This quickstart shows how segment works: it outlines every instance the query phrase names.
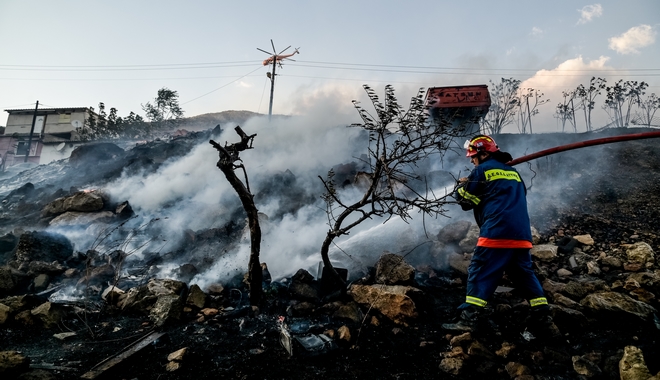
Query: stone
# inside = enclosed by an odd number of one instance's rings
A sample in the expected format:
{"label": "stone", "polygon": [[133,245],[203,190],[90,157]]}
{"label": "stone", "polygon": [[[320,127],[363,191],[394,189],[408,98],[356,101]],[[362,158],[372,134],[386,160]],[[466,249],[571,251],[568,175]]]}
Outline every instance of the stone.
{"label": "stone", "polygon": [[469,331],[465,333],[461,334],[454,337],[450,340],[450,346],[453,347],[463,346],[463,345],[471,343],[473,340],[472,335]]}
{"label": "stone", "polygon": [[42,211],[42,215],[47,216],[52,216],[62,214],[69,211],[80,212],[93,212],[103,210],[104,203],[101,194],[95,191],[80,191],[71,196],[58,198],[46,205]]}
{"label": "stone", "polygon": [[31,315],[37,319],[41,321],[45,328],[51,328],[56,327],[63,317],[64,317],[65,313],[59,306],[49,302],[46,302],[31,311]]}
{"label": "stone", "polygon": [[169,279],[152,279],[147,283],[147,288],[151,295],[157,296],[168,295],[179,295],[186,289],[187,285],[183,282],[175,280]]}
{"label": "stone", "polygon": [[479,236],[480,231],[479,227],[475,224],[470,227],[465,237],[459,243],[459,247],[463,253],[472,253],[477,243]]}
{"label": "stone", "polygon": [[634,346],[626,346],[624,350],[624,354],[619,363],[619,372],[621,380],[647,380],[652,376],[645,362],[643,354],[641,350]]}
{"label": "stone", "polygon": [[342,305],[333,313],[332,317],[338,319],[347,319],[357,323],[361,322],[364,318],[364,315],[360,308],[358,304],[354,302],[349,302],[348,304]]}
{"label": "stone", "polygon": [[622,261],[618,258],[613,256],[605,256],[605,257],[601,259],[601,265],[615,268],[619,268],[623,265]]}
{"label": "stone", "polygon": [[649,244],[644,242],[639,242],[631,245],[626,249],[626,255],[629,262],[633,263],[644,264],[649,263],[653,263],[655,259],[655,255],[653,250]]}
{"label": "stone", "polygon": [[40,274],[34,278],[33,283],[34,289],[36,292],[40,292],[46,289],[48,286],[50,282],[50,277],[46,274]]}
{"label": "stone", "polygon": [[392,285],[410,285],[414,283],[415,273],[414,267],[404,261],[403,256],[385,252],[379,259],[376,264],[375,282],[379,284]]}
{"label": "stone", "polygon": [[50,262],[54,261],[63,262],[67,260],[73,253],[73,245],[64,235],[56,233],[43,231],[37,231],[24,233],[20,236],[15,255],[16,259],[19,263],[24,262],[41,261]]}
{"label": "stone", "polygon": [[161,327],[179,320],[183,311],[183,303],[181,299],[178,295],[163,295],[158,298],[150,312],[150,318],[156,327]]}
{"label": "stone", "polygon": [[516,362],[510,362],[505,365],[505,369],[510,377],[513,379],[514,378],[518,378],[519,376],[530,375],[531,375],[531,370],[526,366],[520,363]]}
{"label": "stone", "polygon": [[337,331],[338,336],[339,340],[342,340],[346,342],[350,342],[352,338],[350,330],[346,325],[342,325]]}
{"label": "stone", "polygon": [[462,254],[457,254],[456,253],[448,255],[448,262],[450,267],[459,272],[463,274],[467,275],[469,265],[471,260]]}
{"label": "stone", "polygon": [[16,351],[0,351],[0,374],[4,378],[8,379],[10,375],[16,375],[25,372],[29,369],[30,359],[26,357],[20,353]]}
{"label": "stone", "polygon": [[558,255],[558,247],[554,245],[549,245],[541,245],[533,246],[530,252],[533,257],[544,262],[550,262],[556,259]]}
{"label": "stone", "polygon": [[477,357],[484,358],[490,360],[494,360],[495,356],[488,348],[478,341],[473,341],[468,348],[467,353],[472,357]]}
{"label": "stone", "polygon": [[171,353],[167,356],[167,360],[170,361],[176,361],[180,362],[183,361],[185,356],[187,352],[187,346],[176,351]]}
{"label": "stone", "polygon": [[66,339],[78,335],[74,332],[65,332],[63,333],[58,333],[53,335],[53,337],[60,340],[64,340]]}
{"label": "stone", "polygon": [[599,292],[590,294],[579,302],[582,306],[595,312],[610,312],[631,315],[646,320],[652,319],[656,309],[645,303],[636,300],[627,295],[614,292]]}
{"label": "stone", "polygon": [[587,262],[587,268],[588,274],[596,276],[601,274],[601,270],[596,261],[591,261]]}
{"label": "stone", "polygon": [[1,303],[0,304],[0,325],[3,325],[9,318],[11,314],[12,309],[8,306]]}
{"label": "stone", "polygon": [[289,286],[289,292],[292,298],[297,299],[316,302],[319,301],[319,293],[316,287],[311,284],[298,281],[294,281]]}
{"label": "stone", "polygon": [[87,226],[91,224],[102,223],[111,221],[116,216],[111,211],[89,212],[85,212],[67,211],[52,219],[48,224],[53,227],[72,226]]}
{"label": "stone", "polygon": [[165,369],[168,372],[173,372],[181,368],[181,363],[173,361],[171,361],[167,363]]}
{"label": "stone", "polygon": [[573,369],[580,375],[582,375],[588,378],[597,377],[601,375],[602,371],[599,366],[594,363],[585,356],[572,356]]}
{"label": "stone", "polygon": [[450,243],[457,243],[461,241],[466,235],[470,228],[472,224],[471,222],[465,220],[461,220],[454,223],[449,224],[445,226],[438,232],[437,236],[437,240],[441,242]]}
{"label": "stone", "polygon": [[584,245],[593,246],[595,243],[594,239],[592,238],[590,234],[584,234],[586,235],[581,235],[573,236],[573,239],[577,240],[580,243]]}
{"label": "stone", "polygon": [[15,288],[17,284],[12,274],[12,270],[8,267],[0,267],[0,295],[4,294],[8,294],[12,292]]}
{"label": "stone", "polygon": [[196,283],[190,286],[190,287],[186,301],[186,305],[193,306],[199,309],[204,308],[207,298],[207,296]]}
{"label": "stone", "polygon": [[557,275],[560,277],[568,277],[573,275],[574,274],[570,271],[564,268],[561,268],[557,270]]}
{"label": "stone", "polygon": [[224,288],[221,284],[215,283],[214,284],[210,284],[207,288],[207,292],[212,295],[219,295],[223,293],[224,289]]}
{"label": "stone", "polygon": [[113,305],[117,303],[121,296],[121,295],[125,294],[125,291],[117,287],[113,286],[109,286],[103,291],[101,296],[103,300]]}
{"label": "stone", "polygon": [[399,324],[408,325],[409,321],[418,317],[417,309],[413,299],[422,294],[422,290],[407,286],[396,285],[392,286],[382,285],[361,285],[353,284],[349,289],[349,294],[355,302],[367,306],[372,307],[394,322]]}
{"label": "stone", "polygon": [[439,369],[446,373],[456,376],[461,374],[463,369],[464,364],[464,360],[457,358],[443,358],[439,366]]}
{"label": "stone", "polygon": [[514,344],[507,342],[503,342],[501,348],[496,351],[495,353],[496,355],[506,359],[507,358],[511,355],[516,348],[515,344]]}

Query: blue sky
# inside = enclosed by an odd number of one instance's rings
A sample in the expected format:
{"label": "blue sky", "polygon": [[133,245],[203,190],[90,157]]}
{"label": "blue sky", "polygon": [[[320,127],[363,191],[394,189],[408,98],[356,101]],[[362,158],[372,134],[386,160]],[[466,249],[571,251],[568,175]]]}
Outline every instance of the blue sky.
{"label": "blue sky", "polygon": [[[271,69],[260,64],[268,56],[256,48],[272,51],[271,38],[278,52],[291,45],[286,54],[299,46],[300,54],[277,71],[273,112],[279,114],[308,114],[323,106],[341,113],[351,112],[351,99],[363,99],[363,83],[378,88],[391,83],[403,101],[421,87],[497,82],[503,77],[512,77],[544,92],[549,100],[534,121],[549,131],[557,128],[552,115],[561,93],[587,81],[592,76],[605,77],[610,84],[619,79],[645,81],[650,85],[647,92],[660,93],[660,49],[657,42],[660,25],[660,0],[582,2],[513,0],[507,1],[262,1],[240,2],[218,1],[54,1],[0,0],[0,109],[31,108],[38,99],[43,107],[97,106],[100,101],[117,109],[122,117],[133,111],[143,115],[141,104],[151,101],[162,86],[177,91],[186,116],[229,110],[268,112],[270,83],[265,73]],[[2,113],[0,125],[5,123],[7,113]]]}

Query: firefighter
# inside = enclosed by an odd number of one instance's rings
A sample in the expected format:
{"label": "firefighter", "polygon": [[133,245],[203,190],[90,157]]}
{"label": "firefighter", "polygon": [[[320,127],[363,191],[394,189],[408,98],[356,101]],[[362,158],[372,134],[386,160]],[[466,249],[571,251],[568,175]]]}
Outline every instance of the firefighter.
{"label": "firefighter", "polygon": [[501,151],[491,136],[479,135],[466,142],[467,156],[475,167],[468,177],[459,179],[459,184],[454,195],[464,211],[473,210],[476,222],[480,229],[480,233],[468,271],[467,292],[465,302],[459,306],[460,318],[454,323],[443,324],[443,328],[453,331],[474,331],[483,319],[484,310],[504,273],[522,293],[531,306],[530,329],[538,335],[548,335],[558,337],[559,333],[550,316],[548,303],[543,290],[532,269],[530,250],[532,246],[531,228],[526,201],[526,187],[518,172],[505,163],[512,159],[511,154]]}

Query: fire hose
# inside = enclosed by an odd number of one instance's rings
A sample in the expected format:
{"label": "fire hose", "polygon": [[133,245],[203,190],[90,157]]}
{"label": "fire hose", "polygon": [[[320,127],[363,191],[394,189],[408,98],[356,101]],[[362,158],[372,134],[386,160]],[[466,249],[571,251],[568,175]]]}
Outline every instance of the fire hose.
{"label": "fire hose", "polygon": [[648,132],[609,137],[590,140],[558,146],[520,157],[512,160],[506,163],[507,165],[512,166],[538,158],[565,151],[586,147],[617,142],[660,137],[660,131],[653,132]]}

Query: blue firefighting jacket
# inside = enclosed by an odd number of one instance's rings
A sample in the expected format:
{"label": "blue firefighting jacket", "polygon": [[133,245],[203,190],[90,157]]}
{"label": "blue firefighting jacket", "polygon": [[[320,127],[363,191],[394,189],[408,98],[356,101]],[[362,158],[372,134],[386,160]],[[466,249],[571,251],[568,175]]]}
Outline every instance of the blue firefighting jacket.
{"label": "blue firefighting jacket", "polygon": [[457,189],[455,196],[464,210],[473,210],[476,222],[480,228],[480,236],[477,246],[496,248],[532,248],[532,238],[526,200],[526,187],[518,172],[513,168],[494,159],[490,158],[478,165],[468,176],[468,182]]}

